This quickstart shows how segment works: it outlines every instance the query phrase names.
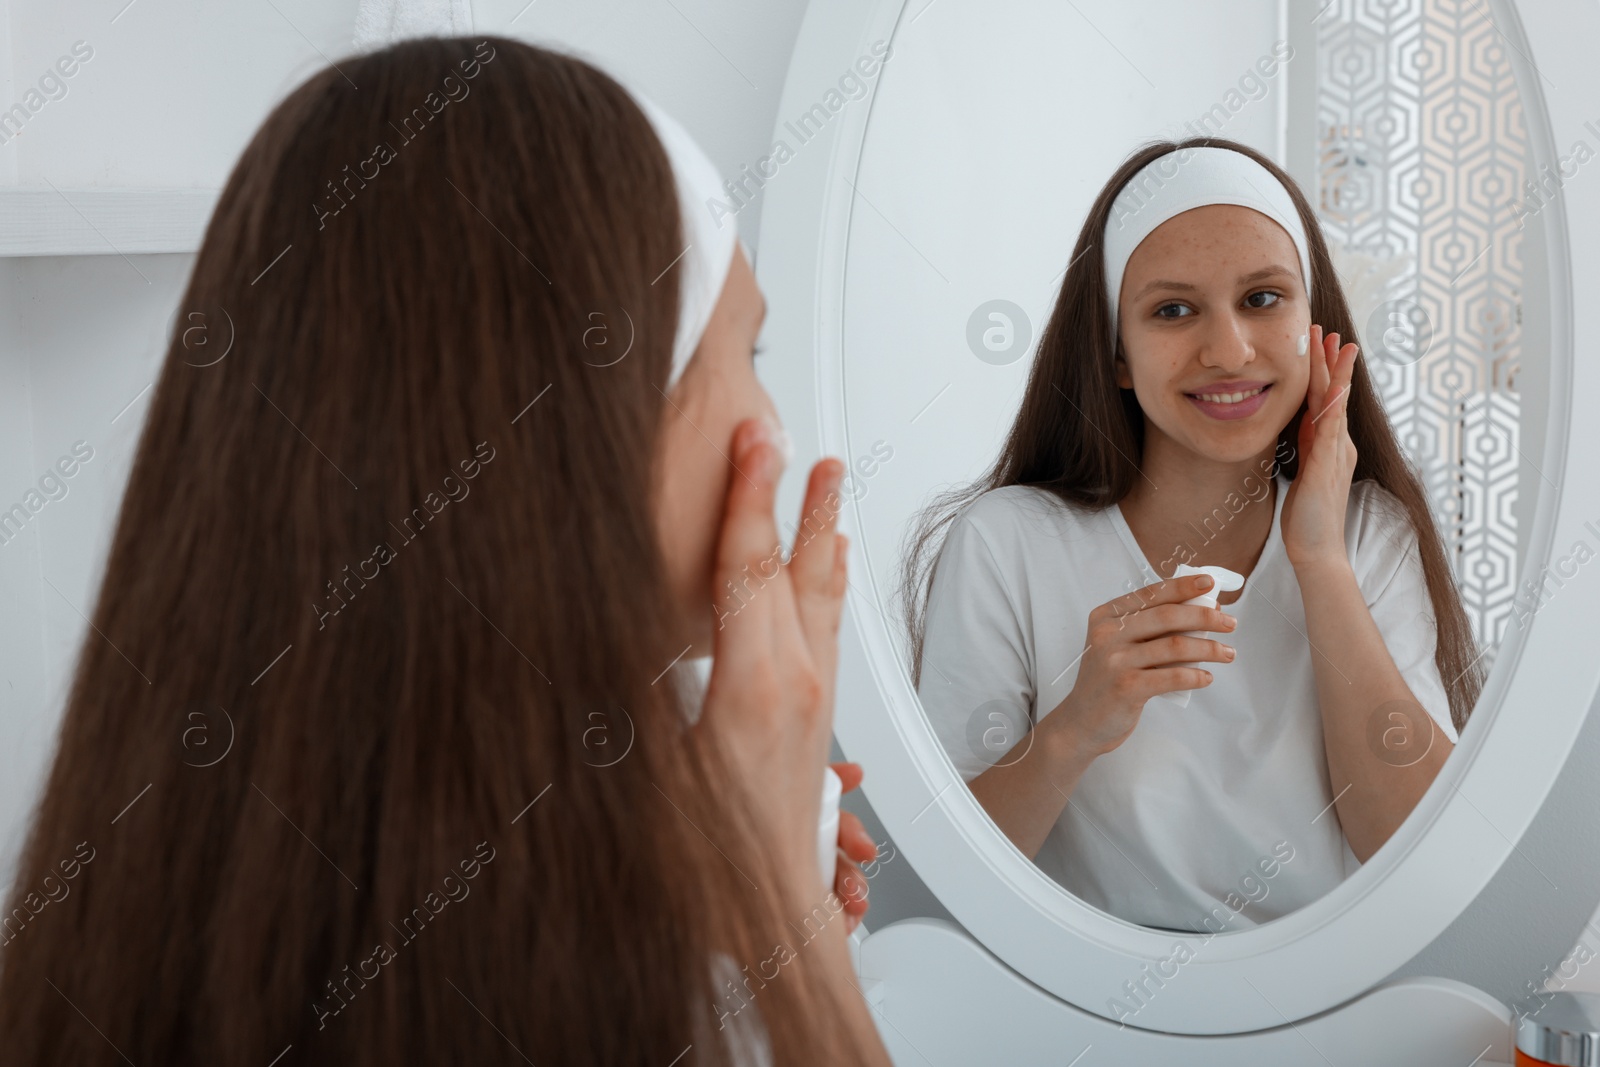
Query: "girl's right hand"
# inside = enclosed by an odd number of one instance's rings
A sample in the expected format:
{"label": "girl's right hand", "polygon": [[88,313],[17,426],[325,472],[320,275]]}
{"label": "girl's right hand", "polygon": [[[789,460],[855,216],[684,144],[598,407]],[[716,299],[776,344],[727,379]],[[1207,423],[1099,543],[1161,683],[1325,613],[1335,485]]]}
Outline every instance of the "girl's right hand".
{"label": "girl's right hand", "polygon": [[1200,661],[1230,662],[1235,654],[1232,647],[1212,639],[1189,636],[1182,631],[1232,632],[1238,621],[1220,609],[1182,603],[1207,591],[1213,580],[1209,575],[1189,575],[1152,584],[1095,607],[1089,614],[1086,646],[1075,684],[1058,711],[1042,721],[1064,714],[1060,725],[1071,728],[1087,751],[1096,757],[1117,748],[1132,733],[1147,701],[1160,694],[1210,685],[1213,675],[1203,668],[1162,665]]}
{"label": "girl's right hand", "polygon": [[824,769],[831,744],[838,633],[846,585],[845,538],[836,532],[843,463],[827,457],[812,468],[792,554],[784,563],[774,513],[775,492],[783,458],[759,419],[748,419],[735,428],[735,469],[728,491],[715,564],[713,602],[717,617],[711,673],[697,729],[716,735],[748,795],[753,811],[805,901],[812,903],[824,894],[824,872],[818,869],[817,843]]}

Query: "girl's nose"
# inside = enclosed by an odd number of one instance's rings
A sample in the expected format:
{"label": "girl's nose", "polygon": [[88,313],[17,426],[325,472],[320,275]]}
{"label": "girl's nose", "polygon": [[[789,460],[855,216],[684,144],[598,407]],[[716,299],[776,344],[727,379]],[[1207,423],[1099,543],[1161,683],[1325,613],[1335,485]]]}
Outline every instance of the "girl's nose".
{"label": "girl's nose", "polygon": [[1255,357],[1255,348],[1247,331],[1238,316],[1230,314],[1215,318],[1213,328],[1203,342],[1202,362],[1215,367],[1230,369],[1248,365]]}

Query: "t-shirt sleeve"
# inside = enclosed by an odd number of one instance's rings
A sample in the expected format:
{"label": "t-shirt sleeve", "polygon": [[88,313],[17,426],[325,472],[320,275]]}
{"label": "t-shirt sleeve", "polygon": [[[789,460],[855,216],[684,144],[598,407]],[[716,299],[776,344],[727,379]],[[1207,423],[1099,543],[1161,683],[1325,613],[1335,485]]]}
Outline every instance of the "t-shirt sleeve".
{"label": "t-shirt sleeve", "polygon": [[1451,718],[1446,687],[1435,662],[1436,626],[1432,602],[1428,592],[1417,537],[1396,501],[1392,501],[1387,511],[1400,513],[1375,533],[1371,549],[1374,555],[1363,590],[1370,611],[1395,664],[1416,699],[1453,744],[1460,738]]}
{"label": "t-shirt sleeve", "polygon": [[1029,733],[1034,694],[1030,658],[1020,615],[994,552],[969,513],[963,513],[952,525],[936,562],[926,613],[922,668],[917,692],[932,727],[964,782],[973,780]]}

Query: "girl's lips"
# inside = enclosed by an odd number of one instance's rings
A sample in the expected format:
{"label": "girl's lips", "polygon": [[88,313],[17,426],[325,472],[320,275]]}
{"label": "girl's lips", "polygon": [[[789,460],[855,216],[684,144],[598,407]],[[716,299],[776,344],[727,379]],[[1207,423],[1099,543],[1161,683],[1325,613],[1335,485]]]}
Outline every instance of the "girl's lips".
{"label": "girl's lips", "polygon": [[1202,400],[1193,395],[1185,394],[1192,404],[1208,416],[1221,420],[1235,420],[1249,417],[1263,406],[1272,385],[1265,386],[1255,395],[1237,403],[1218,403]]}

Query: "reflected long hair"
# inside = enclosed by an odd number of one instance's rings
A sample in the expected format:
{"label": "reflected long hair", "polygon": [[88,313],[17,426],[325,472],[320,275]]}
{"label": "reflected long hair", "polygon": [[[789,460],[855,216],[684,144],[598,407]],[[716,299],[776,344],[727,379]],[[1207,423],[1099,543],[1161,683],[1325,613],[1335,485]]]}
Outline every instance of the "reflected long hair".
{"label": "reflected long hair", "polygon": [[[1293,200],[1308,240],[1312,278],[1311,319],[1345,343],[1360,340],[1317,217],[1289,173],[1255,149],[1230,139],[1203,137],[1149,142],[1128,157],[1103,187],[1083,224],[1050,317],[1040,338],[1019,410],[996,462],[975,482],[937,495],[914,521],[908,533],[899,592],[900,606],[910,637],[913,682],[920,684],[927,605],[938,553],[950,525],[967,505],[985,492],[1010,485],[1036,486],[1066,503],[1100,511],[1125,498],[1138,479],[1144,439],[1144,415],[1133,390],[1118,386],[1113,358],[1123,353],[1107,297],[1102,238],[1113,206],[1125,185],[1146,165],[1169,152],[1198,147],[1226,148],[1249,156],[1277,177]],[[1370,478],[1396,497],[1416,535],[1436,627],[1435,661],[1448,694],[1452,721],[1463,728],[1482,689],[1484,670],[1420,476],[1401,449],[1368,373],[1364,354],[1355,361],[1347,406],[1348,432],[1359,454],[1352,482]],[[1280,433],[1275,455],[1278,468],[1291,480],[1298,474],[1298,429],[1307,409],[1305,403]]]}
{"label": "reflected long hair", "polygon": [[[315,74],[272,111],[232,171],[199,250],[142,433],[50,768],[0,930],[0,1046],[13,1064],[731,1064],[726,1031],[760,1018],[779,1064],[862,1063],[828,985],[784,917],[796,914],[722,754],[691,728],[693,686],[663,673],[680,652],[655,519],[658,445],[676,316],[681,227],[670,165],[644,114],[618,83],[577,59],[493,37],[409,41]],[[711,969],[715,951],[732,957],[731,981]],[[604,350],[589,331],[600,323],[614,333]],[[775,976],[776,944],[796,948]]]}

